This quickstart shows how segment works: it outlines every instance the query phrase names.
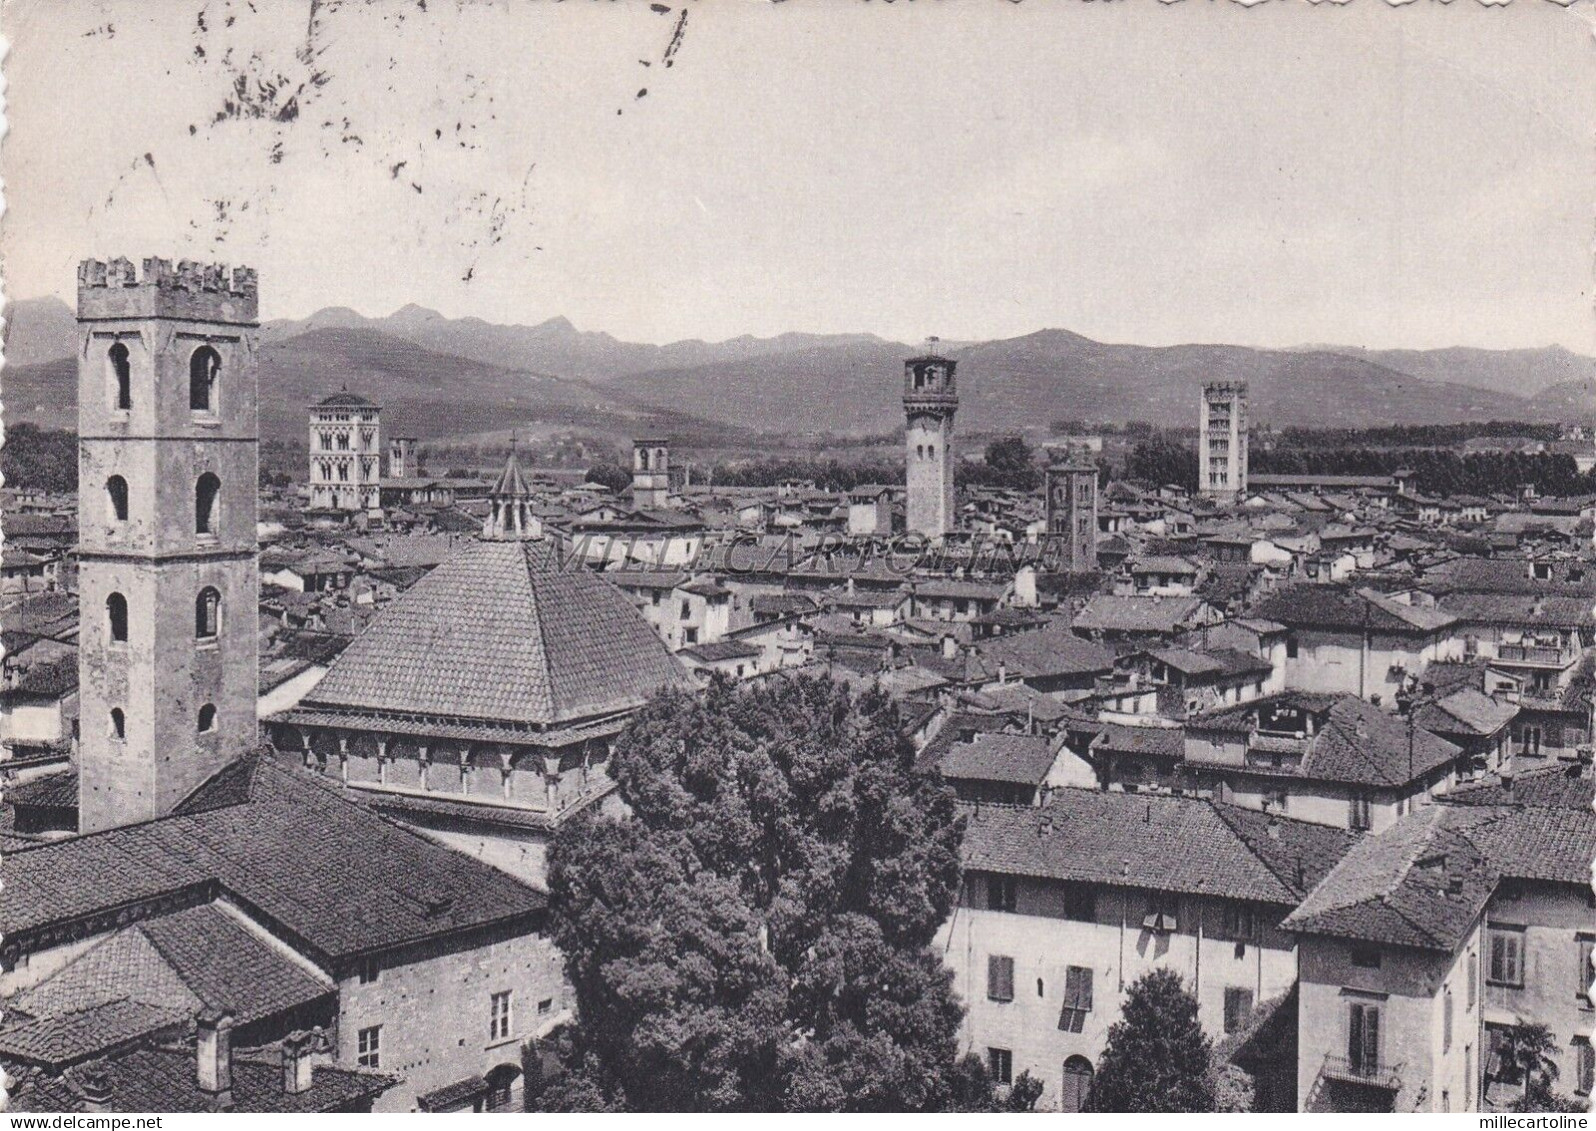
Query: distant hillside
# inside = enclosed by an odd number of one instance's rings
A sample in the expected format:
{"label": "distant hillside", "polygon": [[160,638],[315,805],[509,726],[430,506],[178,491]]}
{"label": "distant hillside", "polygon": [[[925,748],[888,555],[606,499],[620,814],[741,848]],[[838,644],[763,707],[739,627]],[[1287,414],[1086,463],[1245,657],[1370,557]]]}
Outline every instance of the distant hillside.
{"label": "distant hillside", "polygon": [[[426,436],[480,432],[528,421],[622,436],[648,428],[738,443],[726,428],[813,438],[825,433],[861,436],[900,427],[901,360],[913,347],[867,335],[788,334],[715,343],[688,341],[662,346],[623,342],[603,333],[578,330],[561,317],[533,326],[499,325],[408,306],[380,319],[345,308],[327,308],[303,320],[266,323],[262,330],[263,426],[266,435],[299,435],[306,403],[346,383],[387,405],[389,427]],[[1266,424],[1334,427],[1497,420],[1555,421],[1596,416],[1596,360],[1555,348],[1536,350],[1367,351],[1330,346],[1275,351],[1225,345],[1154,347],[1103,343],[1053,328],[1018,338],[944,346],[960,360],[961,429],[968,433],[1042,428],[1057,418],[1192,425],[1199,386],[1209,379],[1249,380],[1254,421]],[[16,303],[8,330],[10,355],[2,393],[17,418],[70,426],[74,327],[67,305],[50,297]]]}
{"label": "distant hillside", "polygon": [[1428,350],[1362,350],[1345,347],[1327,346],[1322,349],[1359,358],[1425,379],[1469,386],[1519,396],[1532,396],[1555,385],[1573,381],[1596,378],[1596,359],[1573,353],[1559,346],[1534,349],[1490,350],[1459,347]]}
{"label": "distant hillside", "polygon": [[58,297],[47,297],[9,302],[5,311],[5,359],[7,364],[30,365],[71,356],[76,347],[77,333],[74,311]]}
{"label": "distant hillside", "polygon": [[[1523,417],[1528,405],[1522,398],[1425,380],[1340,353],[1254,350],[1242,347],[1196,345],[1159,348],[1103,344],[1058,329],[949,351],[959,359],[960,423],[966,431],[999,431],[1041,426],[1054,419],[1145,420],[1164,425],[1192,425],[1201,383],[1217,379],[1249,381],[1253,420],[1270,424],[1356,427],[1395,423],[1447,423]],[[615,379],[605,386],[651,403],[683,405],[745,427],[766,429],[801,420],[804,430],[856,433],[888,430],[900,422],[902,346],[860,342],[849,346],[804,350],[762,359],[756,365],[730,362],[650,372]]]}
{"label": "distant hillside", "polygon": [[623,342],[606,333],[579,330],[561,316],[536,325],[498,325],[475,318],[449,319],[434,311],[411,304],[382,318],[366,318],[347,308],[328,308],[302,321],[271,322],[264,327],[266,340],[283,340],[313,329],[331,326],[377,330],[436,351],[504,367],[559,374],[567,377],[598,380],[649,370],[747,360],[814,347],[863,341],[880,342],[869,335],[820,335],[789,333],[766,339],[744,336],[715,344],[692,339],[663,346]]}
{"label": "distant hillside", "polygon": [[1535,414],[1534,419],[1559,421],[1586,422],[1596,418],[1596,374],[1579,379],[1561,383],[1542,390],[1531,399],[1531,411]]}
{"label": "distant hillside", "polygon": [[[298,439],[306,432],[308,404],[344,386],[384,405],[384,430],[427,438],[540,424],[584,430],[620,439],[643,432],[665,431],[686,441],[725,437],[726,427],[670,409],[640,404],[618,393],[584,382],[520,372],[426,350],[412,343],[373,330],[327,327],[263,345],[260,358],[261,432],[267,438]],[[54,427],[75,427],[76,367],[70,358],[4,370],[3,391],[8,415]]]}

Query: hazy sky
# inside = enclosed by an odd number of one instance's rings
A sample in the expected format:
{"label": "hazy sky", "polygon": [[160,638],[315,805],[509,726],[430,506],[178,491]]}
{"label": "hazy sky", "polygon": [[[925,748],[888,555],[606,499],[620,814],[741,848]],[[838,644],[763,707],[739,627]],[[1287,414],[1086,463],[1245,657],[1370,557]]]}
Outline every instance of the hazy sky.
{"label": "hazy sky", "polygon": [[660,13],[641,3],[270,2],[102,0],[7,0],[9,136],[4,140],[6,293],[71,297],[74,263],[84,255],[168,255],[253,263],[262,274],[263,317],[300,316],[330,304],[381,315],[407,302],[496,321],[536,322],[561,313],[582,327],[650,341],[788,331],[873,331],[896,339],[1002,337],[1058,325],[1106,341],[1399,346],[1560,344],[1591,353],[1596,79],[1589,12],[1531,0],[1493,9],[1473,3],[1266,5],[956,1],[932,5],[712,0]]}

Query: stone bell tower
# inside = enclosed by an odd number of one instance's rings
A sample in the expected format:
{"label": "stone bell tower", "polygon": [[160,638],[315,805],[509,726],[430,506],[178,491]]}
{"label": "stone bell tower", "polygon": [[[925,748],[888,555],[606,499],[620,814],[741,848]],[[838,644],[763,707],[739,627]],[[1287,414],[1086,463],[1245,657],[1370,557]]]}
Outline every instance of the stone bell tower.
{"label": "stone bell tower", "polygon": [[907,531],[938,540],[953,529],[956,522],[954,486],[953,432],[958,400],[955,377],[955,362],[934,352],[935,338],[926,353],[906,360],[903,399],[906,416],[906,445]]}
{"label": "stone bell tower", "polygon": [[85,833],[165,815],[206,779],[257,743],[257,285],[254,270],[146,258],[140,271],[126,259],[80,263],[78,278],[80,685],[79,828]]}

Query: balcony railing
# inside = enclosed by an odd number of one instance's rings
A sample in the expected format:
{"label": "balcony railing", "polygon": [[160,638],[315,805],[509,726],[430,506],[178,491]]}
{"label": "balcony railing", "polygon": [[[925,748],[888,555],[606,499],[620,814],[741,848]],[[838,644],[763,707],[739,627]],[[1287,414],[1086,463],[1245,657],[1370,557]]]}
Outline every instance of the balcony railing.
{"label": "balcony railing", "polygon": [[1354,1061],[1344,1056],[1326,1055],[1322,1074],[1329,1079],[1373,1086],[1395,1091],[1401,1088],[1401,1064],[1394,1065],[1364,1061]]}
{"label": "balcony railing", "polygon": [[1565,667],[1572,663],[1575,658],[1574,651],[1555,646],[1514,644],[1501,644],[1498,649],[1498,658],[1502,661],[1546,666]]}

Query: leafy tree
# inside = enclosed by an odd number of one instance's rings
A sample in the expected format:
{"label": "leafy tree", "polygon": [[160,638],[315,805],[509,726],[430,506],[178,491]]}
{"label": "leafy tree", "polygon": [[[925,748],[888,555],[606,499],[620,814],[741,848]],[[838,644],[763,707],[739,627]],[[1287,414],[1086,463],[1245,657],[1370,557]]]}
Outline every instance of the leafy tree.
{"label": "leafy tree", "polygon": [[613,492],[620,493],[630,487],[632,480],[631,471],[617,463],[602,460],[590,466],[584,478],[585,482],[600,484]]}
{"label": "leafy tree", "polygon": [[1110,1027],[1107,1042],[1087,1103],[1088,1110],[1099,1112],[1164,1113],[1206,1112],[1215,1110],[1214,1084],[1210,1074],[1211,1046],[1197,1019],[1197,1003],[1174,971],[1161,967],[1146,974],[1129,987],[1121,1018]]}
{"label": "leafy tree", "polygon": [[6,485],[15,488],[32,488],[54,493],[70,492],[77,489],[78,447],[76,433],[64,430],[44,429],[30,422],[20,422],[7,428],[3,445],[0,449],[0,471],[4,474]]}
{"label": "leafy tree", "polygon": [[798,676],[750,688],[717,679],[703,695],[664,693],[641,711],[618,741],[609,764],[630,817],[582,814],[559,830],[548,855],[552,927],[577,998],[580,1026],[562,1055],[566,1080],[545,1092],[544,1109],[606,1106],[637,1110],[936,1110],[951,1102],[960,1007],[931,937],[950,911],[959,878],[960,825],[948,790],[912,773],[913,748],[899,733],[896,707],[879,691],[853,695],[830,679]]}
{"label": "leafy tree", "polygon": [[1211,1085],[1214,1099],[1213,1111],[1225,1113],[1246,1113],[1252,1111],[1256,1096],[1255,1082],[1250,1074],[1234,1063],[1215,1063],[1211,1070]]}
{"label": "leafy tree", "polygon": [[959,1113],[1031,1112],[1043,1091],[1043,1083],[1028,1072],[1023,1072],[1005,1089],[995,1081],[985,1060],[975,1053],[969,1053],[953,1066],[949,1074],[949,1095],[946,1110]]}
{"label": "leafy tree", "polygon": [[1522,1084],[1525,1091],[1514,1107],[1516,1112],[1543,1113],[1583,1111],[1584,1107],[1571,1098],[1555,1093],[1554,1087],[1560,1073],[1555,1057],[1558,1047],[1555,1037],[1545,1024],[1520,1022],[1504,1031],[1499,1049],[1499,1070],[1496,1079],[1512,1085]]}
{"label": "leafy tree", "polygon": [[1126,478],[1140,480],[1155,486],[1172,485],[1188,491],[1196,491],[1199,466],[1195,449],[1170,438],[1156,436],[1135,444],[1127,456],[1126,467]]}

